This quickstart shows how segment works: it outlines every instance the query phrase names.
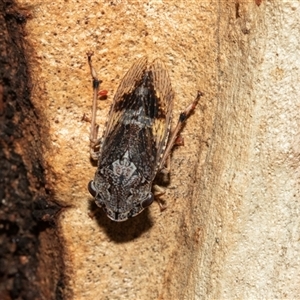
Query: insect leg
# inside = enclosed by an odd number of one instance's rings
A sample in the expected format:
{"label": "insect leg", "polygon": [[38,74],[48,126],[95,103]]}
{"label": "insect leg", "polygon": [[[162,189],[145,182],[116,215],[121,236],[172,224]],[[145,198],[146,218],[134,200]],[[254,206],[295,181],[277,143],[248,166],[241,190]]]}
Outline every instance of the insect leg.
{"label": "insect leg", "polygon": [[93,93],[92,114],[91,120],[90,139],[90,150],[91,158],[94,160],[98,160],[98,151],[95,150],[96,147],[99,146],[101,139],[98,139],[98,130],[99,126],[96,123],[97,102],[99,87],[102,82],[102,81],[98,79],[97,74],[93,66],[92,65],[92,59],[91,59],[94,53],[92,51],[88,51],[90,52],[87,52],[88,62],[90,69],[91,74],[93,81]]}
{"label": "insect leg", "polygon": [[170,138],[167,145],[160,163],[159,170],[163,170],[166,161],[170,154],[173,147],[176,143],[176,141],[183,126],[185,122],[190,114],[195,108],[200,99],[204,94],[202,92],[198,91],[197,95],[194,101],[180,114],[178,122],[175,128],[171,134]]}
{"label": "insect leg", "polygon": [[160,208],[160,211],[164,211],[167,207],[167,205],[164,205],[159,198],[161,196],[165,194],[166,193],[165,189],[159,186],[159,185],[155,185],[153,186],[155,199],[158,204]]}
{"label": "insect leg", "polygon": [[[160,172],[164,177],[162,178],[164,178],[170,173],[171,165],[171,160],[170,155],[168,155],[165,160],[165,163],[163,167],[160,171]],[[179,134],[176,138],[172,147],[177,146],[184,146],[184,141],[183,137]]]}

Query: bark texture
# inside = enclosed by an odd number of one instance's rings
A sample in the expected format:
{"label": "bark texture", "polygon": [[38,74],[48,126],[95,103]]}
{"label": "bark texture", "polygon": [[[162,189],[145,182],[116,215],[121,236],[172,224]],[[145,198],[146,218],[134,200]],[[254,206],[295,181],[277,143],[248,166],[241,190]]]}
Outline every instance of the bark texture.
{"label": "bark texture", "polygon": [[64,281],[63,262],[57,251],[61,248],[55,229],[55,217],[61,207],[53,202],[53,197],[46,185],[44,173],[44,162],[41,150],[46,146],[46,139],[41,137],[47,133],[44,114],[33,105],[30,98],[32,89],[32,85],[27,56],[33,53],[31,48],[24,38],[26,21],[30,15],[29,10],[21,9],[12,1],[0,1],[0,8],[0,200],[0,299],[60,299],[62,295],[61,290]]}

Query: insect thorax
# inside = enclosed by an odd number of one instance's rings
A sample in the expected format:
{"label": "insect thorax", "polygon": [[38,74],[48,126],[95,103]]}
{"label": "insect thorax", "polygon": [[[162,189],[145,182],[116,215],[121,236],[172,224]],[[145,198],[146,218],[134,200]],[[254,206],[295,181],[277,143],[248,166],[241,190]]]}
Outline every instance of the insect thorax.
{"label": "insect thorax", "polygon": [[[140,167],[136,165],[136,160],[134,163],[130,158],[128,149],[124,154],[107,165],[100,162],[100,164],[93,183],[97,193],[95,198],[97,205],[102,207],[110,218],[116,221],[123,221],[140,213],[143,209],[151,204],[153,200],[153,196],[151,190],[152,180],[147,179],[143,173],[139,171]],[[102,162],[106,162],[105,158]]]}

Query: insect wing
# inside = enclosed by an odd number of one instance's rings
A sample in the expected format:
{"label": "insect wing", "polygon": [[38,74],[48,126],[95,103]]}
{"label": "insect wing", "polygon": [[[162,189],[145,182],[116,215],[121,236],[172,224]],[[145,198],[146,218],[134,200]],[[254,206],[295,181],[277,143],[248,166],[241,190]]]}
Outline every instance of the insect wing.
{"label": "insect wing", "polygon": [[157,110],[158,112],[155,118],[154,123],[152,127],[152,131],[153,141],[157,150],[156,157],[156,172],[159,165],[165,149],[167,143],[170,130],[172,114],[174,94],[169,76],[167,71],[163,63],[157,58],[150,67],[150,71],[153,75],[153,83],[155,98],[155,102],[157,106]]}
{"label": "insect wing", "polygon": [[115,94],[113,103],[111,107],[105,132],[103,138],[106,139],[106,137],[110,136],[111,132],[116,126],[121,124],[121,117],[126,109],[130,109],[128,103],[124,101],[127,95],[131,94],[135,88],[137,83],[141,78],[147,66],[147,57],[143,57],[135,62],[126,74],[122,80]]}
{"label": "insect wing", "polygon": [[[134,63],[122,80],[115,95],[113,104],[110,111],[108,121],[104,135],[101,152],[105,153],[112,150],[112,144],[117,132],[121,132],[121,128],[126,124],[130,124],[133,122],[139,122],[145,124],[145,129],[141,132],[143,136],[145,149],[140,149],[139,153],[143,153],[147,150],[145,157],[150,156],[149,158],[153,166],[151,177],[145,176],[150,180],[154,179],[159,163],[167,143],[171,122],[174,94],[168,73],[164,65],[161,60],[157,59],[147,68],[147,58],[143,57]],[[142,142],[140,138],[136,143]]]}

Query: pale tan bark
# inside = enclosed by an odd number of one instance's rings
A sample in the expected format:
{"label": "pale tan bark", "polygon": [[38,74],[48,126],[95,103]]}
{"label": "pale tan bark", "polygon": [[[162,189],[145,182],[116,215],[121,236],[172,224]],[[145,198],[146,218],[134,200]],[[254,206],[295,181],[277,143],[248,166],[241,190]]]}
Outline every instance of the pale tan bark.
{"label": "pale tan bark", "polygon": [[[254,1],[83,1],[47,2],[21,2],[33,6],[33,18],[28,24],[28,38],[36,49],[37,57],[31,60],[36,82],[46,96],[45,102],[41,103],[37,92],[34,100],[37,106],[43,107],[49,123],[52,145],[44,150],[50,168],[48,179],[59,201],[70,206],[61,216],[59,224],[61,235],[65,242],[64,255],[67,277],[65,294],[67,299],[218,299],[298,298],[299,293],[299,143],[299,1],[263,1],[259,7]],[[89,162],[89,124],[81,120],[84,113],[90,113],[92,97],[91,81],[85,54],[89,49],[95,52],[94,63],[103,82],[102,87],[109,90],[109,101],[99,102],[98,122],[102,131],[114,92],[121,78],[135,60],[146,53],[150,58],[160,57],[167,65],[176,95],[174,117],[192,100],[198,89],[206,94],[183,130],[185,146],[175,149],[172,158],[171,183],[164,198],[169,208],[161,213],[155,203],[144,213],[126,223],[114,224],[102,213],[98,221],[88,216],[90,199],[86,186],[96,170]]]}

